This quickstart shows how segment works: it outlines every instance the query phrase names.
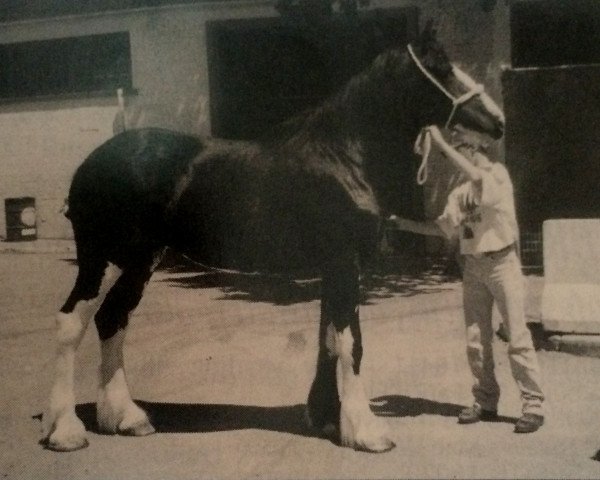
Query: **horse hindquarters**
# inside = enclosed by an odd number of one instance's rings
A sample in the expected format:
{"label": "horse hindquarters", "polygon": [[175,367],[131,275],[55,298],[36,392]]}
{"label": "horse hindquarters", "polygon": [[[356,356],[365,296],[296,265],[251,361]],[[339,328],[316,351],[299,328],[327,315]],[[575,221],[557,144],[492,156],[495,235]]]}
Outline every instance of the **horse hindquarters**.
{"label": "horse hindquarters", "polygon": [[186,171],[191,160],[203,147],[197,139],[157,129],[146,129],[137,131],[129,131],[114,137],[99,147],[83,162],[74,175],[69,194],[69,214],[76,240],[79,269],[75,287],[57,317],[58,341],[56,374],[48,409],[44,415],[44,439],[49,449],[72,450],[86,446],[84,426],[76,416],[73,383],[74,355],[90,319],[94,314],[101,341],[102,362],[97,414],[100,429],[107,432],[141,435],[153,432],[145,414],[131,399],[125,378],[122,353],[125,330],[129,316],[140,300],[145,286],[157,261],[156,254],[164,246],[165,215],[178,181]]}
{"label": "horse hindquarters", "polygon": [[[387,437],[387,430],[383,422],[372,413],[360,376],[360,366],[362,358],[362,341],[359,320],[359,271],[356,261],[348,259],[330,264],[324,269],[322,283],[321,318],[318,361],[316,374],[308,399],[308,413],[310,424],[326,432],[339,427],[340,443],[344,446],[372,452],[383,452],[391,449],[396,445]],[[339,359],[340,369],[336,368]]]}

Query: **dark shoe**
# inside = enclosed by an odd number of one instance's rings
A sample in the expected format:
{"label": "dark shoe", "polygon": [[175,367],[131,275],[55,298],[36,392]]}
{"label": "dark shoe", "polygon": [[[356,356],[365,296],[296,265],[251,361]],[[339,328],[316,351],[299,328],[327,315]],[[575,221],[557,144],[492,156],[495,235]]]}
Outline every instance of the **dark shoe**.
{"label": "dark shoe", "polygon": [[541,415],[530,413],[526,413],[516,422],[514,432],[517,433],[531,433],[536,431],[543,425],[544,421],[544,417]]}
{"label": "dark shoe", "polygon": [[463,409],[460,413],[458,417],[458,424],[470,424],[475,423],[481,421],[495,421],[498,417],[497,410],[486,410],[482,409],[479,405],[474,405],[474,406]]}
{"label": "dark shoe", "polygon": [[506,343],[510,342],[509,341],[509,335],[508,330],[505,324],[502,321],[499,326],[496,332],[496,336],[501,340]]}

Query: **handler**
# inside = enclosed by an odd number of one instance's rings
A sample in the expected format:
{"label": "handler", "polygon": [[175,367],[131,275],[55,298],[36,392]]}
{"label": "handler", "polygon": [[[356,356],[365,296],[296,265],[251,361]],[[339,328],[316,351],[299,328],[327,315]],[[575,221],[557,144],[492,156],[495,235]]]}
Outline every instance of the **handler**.
{"label": "handler", "polygon": [[512,184],[507,170],[502,164],[490,161],[480,150],[470,145],[462,144],[455,149],[446,142],[438,128],[434,126],[428,128],[432,141],[453,164],[463,172],[468,180],[451,191],[442,215],[433,221],[420,222],[394,217],[389,220],[398,229],[420,234],[452,237],[458,234],[461,254],[464,258],[463,289],[463,303],[466,328],[468,362],[474,378],[473,388],[474,404],[460,413],[458,419],[460,424],[497,420],[497,408],[500,392],[494,371],[492,309],[495,300],[509,334],[508,354],[512,373],[521,394],[522,414],[515,426],[515,433],[529,433],[538,430],[544,423],[542,406],[544,398],[540,384],[540,371],[530,332],[526,325],[524,306],[524,284],[520,261],[516,251],[518,235]]}

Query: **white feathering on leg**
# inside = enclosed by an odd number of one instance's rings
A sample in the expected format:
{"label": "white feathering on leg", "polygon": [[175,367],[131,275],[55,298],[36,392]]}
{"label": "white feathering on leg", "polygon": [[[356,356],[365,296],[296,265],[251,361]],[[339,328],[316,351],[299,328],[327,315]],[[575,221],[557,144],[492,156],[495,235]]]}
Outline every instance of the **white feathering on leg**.
{"label": "white feathering on leg", "polygon": [[340,439],[341,445],[372,452],[382,452],[392,449],[395,445],[393,441],[388,438],[388,432],[385,423],[374,415],[370,408],[368,399],[365,393],[360,375],[354,373],[352,352],[354,341],[350,328],[348,327],[336,336],[336,345],[341,365],[338,371],[338,385],[341,392]]}

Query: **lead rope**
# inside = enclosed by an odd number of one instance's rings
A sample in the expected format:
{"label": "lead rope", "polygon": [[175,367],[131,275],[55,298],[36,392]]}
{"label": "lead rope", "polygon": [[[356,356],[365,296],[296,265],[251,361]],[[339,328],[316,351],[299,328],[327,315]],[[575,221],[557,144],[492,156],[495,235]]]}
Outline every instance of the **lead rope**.
{"label": "lead rope", "polygon": [[420,166],[419,167],[416,180],[418,185],[424,185],[427,180],[428,174],[427,166],[429,157],[431,150],[431,135],[428,129],[426,128],[419,133],[414,145],[414,152],[422,157]]}
{"label": "lead rope", "polygon": [[239,270],[229,269],[217,267],[213,267],[197,261],[193,259],[187,255],[181,254],[183,258],[197,266],[209,272],[225,274],[238,275],[249,277],[257,277],[262,275],[262,273],[256,271],[250,272],[244,272]]}
{"label": "lead rope", "polygon": [[316,281],[318,277],[302,279],[295,279],[287,275],[267,273],[258,271],[247,272],[239,270],[222,268],[218,267],[213,267],[197,261],[185,254],[179,254],[185,259],[196,266],[208,272],[215,273],[233,275],[249,278],[256,278],[261,277],[267,279],[273,280],[273,279],[293,281],[295,283],[300,285]]}

